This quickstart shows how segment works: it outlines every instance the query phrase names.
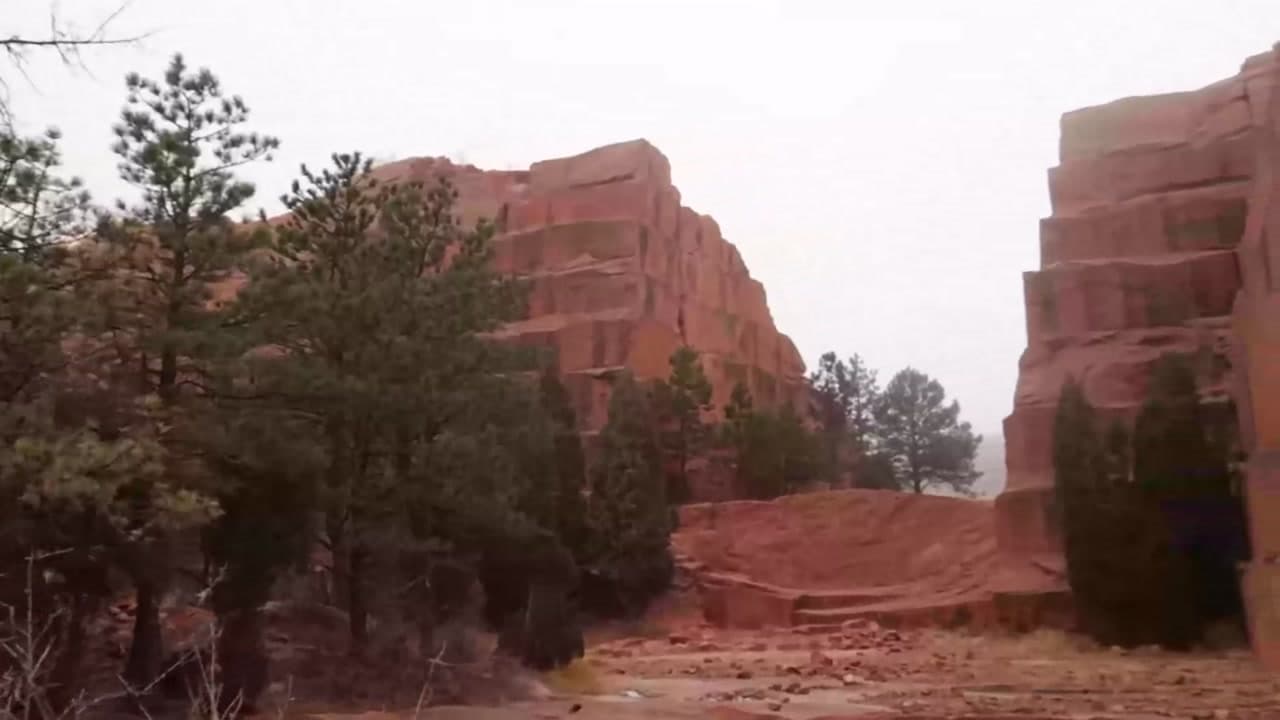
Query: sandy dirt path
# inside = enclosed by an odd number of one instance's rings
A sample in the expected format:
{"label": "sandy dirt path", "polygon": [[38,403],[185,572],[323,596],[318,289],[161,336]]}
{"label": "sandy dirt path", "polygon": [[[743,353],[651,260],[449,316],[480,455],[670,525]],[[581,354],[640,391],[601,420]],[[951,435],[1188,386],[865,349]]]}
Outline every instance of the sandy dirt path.
{"label": "sandy dirt path", "polygon": [[944,718],[1025,719],[1180,718],[1202,720],[1280,720],[1280,677],[1266,674],[1244,650],[1175,654],[1154,650],[1124,651],[1095,648],[1080,640],[1053,631],[1017,637],[981,637],[937,631],[899,632],[867,624],[835,632],[808,633],[804,631],[723,632],[704,628],[668,637],[620,639],[595,647],[570,679],[550,678],[553,698],[498,707],[432,708],[423,717],[447,720],[496,720],[574,718],[581,720],[628,720],[632,718],[742,720],[773,717],[801,720],[887,719],[940,720]]}

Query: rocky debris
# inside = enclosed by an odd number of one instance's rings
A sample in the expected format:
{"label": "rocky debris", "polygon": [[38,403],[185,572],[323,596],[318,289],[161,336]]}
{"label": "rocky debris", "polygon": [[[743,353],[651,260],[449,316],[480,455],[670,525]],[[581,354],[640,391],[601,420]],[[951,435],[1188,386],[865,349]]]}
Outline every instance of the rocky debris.
{"label": "rocky debris", "polygon": [[[654,689],[656,706],[673,717],[696,716],[700,708],[734,708],[746,713],[804,718],[824,717],[1008,720],[1015,718],[1203,718],[1207,720],[1271,720],[1280,716],[1280,680],[1266,674],[1245,651],[1179,654],[1140,649],[1121,654],[1053,630],[1021,636],[970,636],[935,630],[908,631],[860,622],[846,627],[864,634],[865,649],[840,650],[846,629],[825,635],[798,635],[789,630],[715,631],[709,640],[722,649],[713,656],[704,656],[692,647],[673,647],[665,639],[644,644],[633,658],[604,658],[596,648],[589,655],[605,671],[625,667],[628,680]],[[783,640],[799,636],[806,641],[801,649],[782,650]],[[771,646],[766,652],[750,650],[761,642]],[[842,713],[830,710],[836,705],[850,708]]]}

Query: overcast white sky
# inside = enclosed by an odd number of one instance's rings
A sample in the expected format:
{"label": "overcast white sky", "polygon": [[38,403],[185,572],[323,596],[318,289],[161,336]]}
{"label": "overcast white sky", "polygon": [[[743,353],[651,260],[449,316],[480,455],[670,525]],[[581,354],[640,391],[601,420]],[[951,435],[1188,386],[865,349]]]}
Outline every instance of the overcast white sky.
{"label": "overcast white sky", "polygon": [[[127,70],[158,76],[174,50],[215,71],[254,111],[255,127],[284,140],[276,163],[249,171],[269,210],[300,162],[321,163],[332,150],[360,149],[382,158],[443,154],[485,167],[507,169],[625,139],[646,137],[667,154],[687,205],[714,216],[766,287],[777,325],[794,338],[809,365],[824,350],[861,354],[886,377],[908,363],[940,378],[978,429],[995,435],[1009,409],[1025,334],[1020,273],[1037,265],[1037,220],[1048,212],[1045,170],[1055,162],[1059,116],[1068,110],[1130,95],[1191,89],[1230,76],[1244,59],[1280,41],[1280,0],[902,0],[895,2],[784,0],[134,0],[114,26],[119,33],[155,32],[140,49],[106,49],[86,56],[92,75],[69,72],[52,59],[30,63],[30,83],[6,69],[13,109],[28,130],[54,124],[63,129],[68,164],[104,202],[123,193],[108,146]],[[49,0],[3,0],[0,34],[46,29]],[[84,28],[111,12],[118,0],[61,0],[61,12]]]}

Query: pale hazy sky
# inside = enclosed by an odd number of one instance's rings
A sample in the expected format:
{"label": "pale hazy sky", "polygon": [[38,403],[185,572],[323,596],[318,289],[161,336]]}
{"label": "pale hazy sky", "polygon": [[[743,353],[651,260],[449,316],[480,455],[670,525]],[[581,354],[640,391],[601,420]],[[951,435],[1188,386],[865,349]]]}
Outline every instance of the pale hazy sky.
{"label": "pale hazy sky", "polygon": [[[64,130],[67,162],[103,201],[123,193],[108,146],[127,70],[158,77],[174,50],[215,71],[254,111],[254,127],[283,139],[277,162],[248,171],[269,210],[301,162],[322,163],[333,150],[359,149],[382,158],[443,154],[487,168],[511,169],[620,140],[647,137],[669,157],[686,205],[714,216],[766,288],[776,323],[795,340],[809,365],[825,349],[862,354],[883,377],[909,363],[940,378],[978,430],[996,434],[1011,405],[1019,355],[1025,340],[1020,272],[1037,266],[1037,221],[1048,212],[1045,170],[1055,162],[1059,116],[1065,111],[1130,95],[1192,89],[1232,75],[1244,59],[1280,41],[1280,0],[901,0],[897,2],[782,0],[134,0],[114,27],[121,33],[154,31],[143,47],[96,51],[85,58],[92,75],[67,71],[51,58],[29,65],[30,84],[7,68],[13,109],[27,130],[54,124]],[[46,29],[49,0],[5,0],[0,34]],[[117,0],[61,0],[61,12],[86,28],[118,5]]]}

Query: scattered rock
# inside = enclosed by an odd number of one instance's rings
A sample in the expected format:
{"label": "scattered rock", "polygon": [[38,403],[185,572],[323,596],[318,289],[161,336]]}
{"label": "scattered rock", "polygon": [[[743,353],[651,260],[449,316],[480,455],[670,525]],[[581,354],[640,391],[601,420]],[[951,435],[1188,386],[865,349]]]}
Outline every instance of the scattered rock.
{"label": "scattered rock", "polygon": [[809,659],[810,665],[817,667],[829,667],[834,665],[834,660],[830,657],[817,650],[812,651]]}
{"label": "scattered rock", "polygon": [[668,636],[669,643],[674,646],[680,646],[689,644],[692,640],[686,635],[674,633]]}

